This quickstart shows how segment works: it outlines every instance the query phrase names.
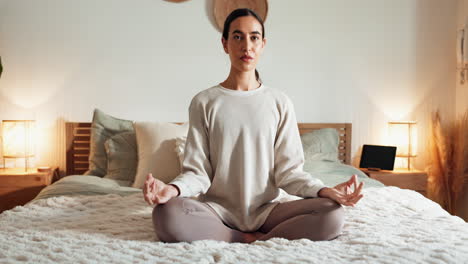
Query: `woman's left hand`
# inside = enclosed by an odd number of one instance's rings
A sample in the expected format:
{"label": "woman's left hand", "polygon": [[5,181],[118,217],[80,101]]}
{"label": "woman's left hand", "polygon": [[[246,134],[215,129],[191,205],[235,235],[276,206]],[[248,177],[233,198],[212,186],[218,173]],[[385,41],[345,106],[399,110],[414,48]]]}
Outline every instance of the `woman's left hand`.
{"label": "woman's left hand", "polygon": [[[348,181],[341,183],[332,188],[325,187],[320,190],[318,194],[319,197],[329,198],[343,205],[348,206],[354,206],[364,195],[360,193],[364,184],[363,181],[358,185],[357,175],[352,175]],[[351,190],[351,187],[354,187],[354,191]]]}

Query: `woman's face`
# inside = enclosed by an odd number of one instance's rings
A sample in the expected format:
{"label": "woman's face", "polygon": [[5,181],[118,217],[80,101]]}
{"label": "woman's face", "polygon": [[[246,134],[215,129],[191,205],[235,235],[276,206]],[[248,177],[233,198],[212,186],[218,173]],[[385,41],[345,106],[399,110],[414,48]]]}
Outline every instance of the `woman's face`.
{"label": "woman's face", "polygon": [[222,37],[222,41],[225,52],[228,53],[231,61],[231,66],[242,72],[252,71],[255,70],[256,66],[264,47],[266,43],[266,39],[262,35],[262,25],[252,16],[243,16],[237,18],[231,22],[229,30],[228,39],[226,40]]}

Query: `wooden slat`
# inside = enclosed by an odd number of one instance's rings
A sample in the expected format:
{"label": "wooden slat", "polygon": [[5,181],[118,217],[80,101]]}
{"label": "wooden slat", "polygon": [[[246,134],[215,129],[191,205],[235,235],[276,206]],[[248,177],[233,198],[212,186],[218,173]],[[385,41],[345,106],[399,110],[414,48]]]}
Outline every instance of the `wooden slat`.
{"label": "wooden slat", "polygon": [[90,141],[88,140],[74,140],[73,143],[76,144],[90,144]]}
{"label": "wooden slat", "polygon": [[[81,170],[87,171],[88,170],[88,166],[86,164],[85,166],[81,166],[80,168],[80,166],[76,166],[72,169],[74,169],[74,171],[79,171],[77,170],[83,171]],[[76,175],[75,173],[74,175]]]}
{"label": "wooden slat", "polygon": [[91,133],[74,133],[75,138],[76,137],[89,139],[91,135],[89,134]]}
{"label": "wooden slat", "polygon": [[88,151],[91,149],[87,147],[78,147],[77,148],[76,143],[74,149],[77,150],[84,150]]}

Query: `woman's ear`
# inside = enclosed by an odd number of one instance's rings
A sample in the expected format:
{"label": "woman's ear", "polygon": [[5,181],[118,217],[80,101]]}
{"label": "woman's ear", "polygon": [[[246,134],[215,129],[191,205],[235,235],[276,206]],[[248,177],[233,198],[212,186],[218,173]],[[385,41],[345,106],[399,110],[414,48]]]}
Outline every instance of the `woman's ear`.
{"label": "woman's ear", "polygon": [[266,45],[267,40],[268,39],[264,38],[262,40],[262,45],[259,51],[259,54],[263,54],[264,49]]}
{"label": "woman's ear", "polygon": [[225,38],[223,36],[221,39],[224,51],[225,51],[225,53],[229,54],[227,46],[227,40],[223,39]]}

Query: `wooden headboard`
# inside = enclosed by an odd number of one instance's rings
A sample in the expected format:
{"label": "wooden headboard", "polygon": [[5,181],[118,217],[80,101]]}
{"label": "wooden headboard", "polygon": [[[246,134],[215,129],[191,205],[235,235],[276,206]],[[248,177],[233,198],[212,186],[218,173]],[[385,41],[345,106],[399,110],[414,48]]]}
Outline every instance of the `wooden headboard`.
{"label": "wooden headboard", "polygon": [[[66,175],[79,175],[88,170],[89,162],[88,162],[90,147],[90,138],[91,122],[66,122],[66,144],[67,148],[66,153]],[[298,123],[300,134],[323,128],[334,128],[338,131],[340,139],[339,150],[339,159],[346,164],[350,164],[351,159],[350,155],[351,147],[352,123]],[[182,124],[179,122],[174,122],[177,124]]]}

